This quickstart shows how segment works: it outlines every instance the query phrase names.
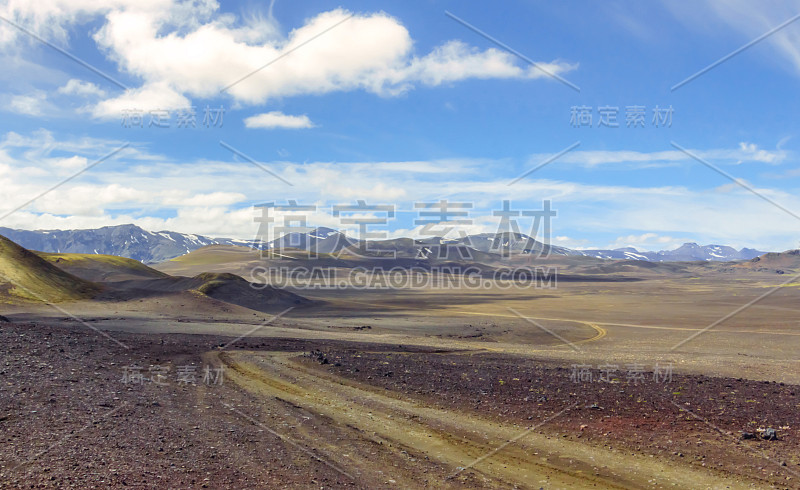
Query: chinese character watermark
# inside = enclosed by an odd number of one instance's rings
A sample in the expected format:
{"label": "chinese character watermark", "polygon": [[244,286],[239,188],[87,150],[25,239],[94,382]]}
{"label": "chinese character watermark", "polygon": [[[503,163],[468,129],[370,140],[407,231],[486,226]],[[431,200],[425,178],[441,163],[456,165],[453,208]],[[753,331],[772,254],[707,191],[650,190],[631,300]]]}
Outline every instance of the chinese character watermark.
{"label": "chinese character watermark", "polygon": [[[198,127],[197,118],[197,110],[194,106],[189,108],[173,110],[161,109],[144,110],[140,109],[126,109],[122,111],[122,128],[160,128],[164,129],[174,127],[182,129]],[[206,106],[203,112],[202,128],[223,128],[225,108],[221,106],[217,108]],[[176,118],[173,127],[173,114]]]}
{"label": "chinese character watermark", "polygon": [[656,363],[651,370],[641,363],[630,363],[623,366],[616,364],[602,364],[595,366],[587,364],[572,364],[569,380],[576,383],[619,383],[624,379],[627,383],[635,385],[646,383],[650,379],[656,383],[672,383],[673,369],[672,363],[664,365]]}
{"label": "chinese character watermark", "polygon": [[[620,107],[607,105],[598,106],[596,109],[597,117],[595,125],[594,120],[595,109],[591,106],[582,105],[578,106],[571,106],[569,123],[572,128],[592,127],[599,128],[617,128],[621,126],[619,119]],[[645,128],[647,124],[647,107],[642,105],[630,105],[624,107],[625,128]],[[652,110],[652,116],[650,120],[650,126],[657,128],[668,128],[672,126],[674,111],[673,106],[663,107],[656,105]]]}
{"label": "chinese character watermark", "polygon": [[[176,367],[175,373],[172,379],[169,375],[170,370],[168,366],[156,365],[149,366],[146,370],[143,366],[132,364],[122,368],[123,371],[121,379],[122,383],[128,385],[144,385],[150,383],[159,386],[166,386],[170,384],[170,379],[174,380],[177,385],[196,385],[198,378],[197,374],[198,366],[192,365],[181,365]],[[215,367],[210,365],[205,365],[203,371],[202,384],[209,386],[214,385],[222,385],[224,381],[224,366]]]}
{"label": "chinese character watermark", "polygon": [[[371,204],[359,198],[354,204],[332,205],[328,217],[318,215],[324,211],[314,204],[303,204],[291,198],[286,204],[268,202],[254,206],[258,228],[252,247],[261,251],[262,259],[318,258],[323,254],[338,259],[343,255],[362,256],[378,259],[412,258],[418,260],[472,260],[474,252],[497,254],[502,258],[518,255],[545,258],[551,254],[552,220],[558,215],[550,200],[543,200],[540,209],[513,206],[510,200],[501,200],[501,207],[491,211],[491,220],[497,223],[494,234],[469,235],[475,221],[470,217],[475,204],[471,202],[454,202],[444,199],[433,202],[418,201],[412,203],[413,212],[417,215],[413,222],[417,230],[409,247],[399,242],[389,241],[389,222],[395,219],[398,211],[396,204]],[[310,223],[315,219],[329,222],[335,218],[347,233],[327,228],[314,227]],[[413,249],[413,258],[397,253],[408,254]]]}

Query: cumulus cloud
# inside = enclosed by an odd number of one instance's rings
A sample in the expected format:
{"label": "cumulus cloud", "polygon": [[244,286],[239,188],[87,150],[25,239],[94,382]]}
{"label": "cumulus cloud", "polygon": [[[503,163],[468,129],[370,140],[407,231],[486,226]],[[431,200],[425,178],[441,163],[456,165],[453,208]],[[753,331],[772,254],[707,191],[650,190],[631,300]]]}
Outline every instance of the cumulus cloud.
{"label": "cumulus cloud", "polygon": [[[363,90],[384,96],[394,96],[412,89],[417,85],[436,86],[470,78],[540,78],[547,75],[499,49],[480,50],[458,41],[447,41],[427,54],[415,54],[412,36],[399,20],[385,13],[355,13],[339,8],[314,15],[283,36],[271,15],[250,14],[238,19],[231,14],[221,13],[215,1],[55,0],[33,3],[21,0],[11,0],[0,12],[35,28],[50,37],[67,41],[67,27],[101,17],[105,20],[93,37],[98,46],[123,71],[143,81],[141,85],[98,104],[92,112],[98,117],[111,117],[125,109],[173,109],[187,107],[191,97],[210,98],[225,93],[241,104],[261,104],[274,98],[345,91]],[[577,66],[560,61],[540,62],[550,73],[563,74]],[[91,87],[70,82],[65,90],[87,93]],[[0,40],[18,40],[20,35],[7,30],[0,31]]]}
{"label": "cumulus cloud", "polygon": [[275,129],[303,129],[316,127],[306,115],[297,116],[284,114],[278,111],[272,111],[272,112],[255,115],[247,118],[244,120],[246,128]]}
{"label": "cumulus cloud", "polygon": [[27,95],[19,95],[11,97],[9,105],[9,110],[15,113],[32,116],[39,116],[43,115],[46,107],[47,96],[45,92],[39,90]]}
{"label": "cumulus cloud", "polygon": [[460,41],[449,41],[424,57],[415,59],[410,62],[407,68],[401,70],[398,80],[419,81],[427,85],[435,86],[443,83],[452,82],[468,78],[488,79],[493,78],[538,78],[550,76],[549,74],[566,72],[576,67],[563,62],[541,63],[539,68],[527,64],[523,67],[518,66],[515,57],[509,53],[493,48],[484,51],[471,47]]}
{"label": "cumulus cloud", "polygon": [[[158,81],[190,96],[209,97],[223,90],[239,101],[256,104],[278,97],[362,89],[384,95],[403,93],[418,82],[433,86],[467,78],[528,78],[541,76],[541,71],[519,68],[511,55],[494,49],[481,51],[452,40],[420,59],[412,56],[413,41],[407,29],[396,19],[384,13],[354,14],[341,8],[316,15],[289,33],[286,39],[251,45],[237,38],[237,31],[217,22],[207,23],[188,33],[159,35],[160,21],[155,15],[129,11],[113,12],[107,16],[107,23],[95,37],[98,44],[112,52],[123,69],[150,81]],[[572,69],[571,64],[546,64],[551,71],[558,73]]]}
{"label": "cumulus cloud", "polygon": [[94,83],[84,81],[77,79],[71,79],[63,86],[58,88],[58,93],[68,95],[77,95],[83,97],[104,97],[107,93]]}
{"label": "cumulus cloud", "polygon": [[151,84],[146,84],[140,88],[128,90],[121,96],[101,101],[92,108],[93,115],[100,118],[115,118],[128,111],[162,111],[185,110],[191,107],[191,101],[163,82]]}

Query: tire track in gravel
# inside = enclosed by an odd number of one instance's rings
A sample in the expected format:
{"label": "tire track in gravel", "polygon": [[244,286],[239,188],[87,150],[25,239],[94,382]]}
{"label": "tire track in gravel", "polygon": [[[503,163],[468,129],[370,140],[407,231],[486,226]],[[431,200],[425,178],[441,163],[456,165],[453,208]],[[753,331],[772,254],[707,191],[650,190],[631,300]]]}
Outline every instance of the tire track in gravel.
{"label": "tire track in gravel", "polygon": [[613,451],[581,442],[552,437],[535,429],[540,421],[531,421],[532,427],[497,423],[461,412],[430,407],[401,395],[311,369],[292,359],[300,353],[235,351],[207,354],[226,365],[228,378],[249,393],[268,399],[278,399],[308,420],[307,424],[297,424],[283,435],[317,452],[355,477],[359,486],[393,486],[413,488],[423,485],[442,487],[469,487],[600,488],[751,488],[750,484],[709,470],[666,462],[642,455]]}

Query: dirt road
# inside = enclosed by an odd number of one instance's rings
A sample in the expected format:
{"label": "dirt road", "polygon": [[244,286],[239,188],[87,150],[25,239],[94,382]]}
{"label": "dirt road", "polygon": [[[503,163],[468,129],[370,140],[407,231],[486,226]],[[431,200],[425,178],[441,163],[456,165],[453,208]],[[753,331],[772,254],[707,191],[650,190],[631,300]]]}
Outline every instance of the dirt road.
{"label": "dirt road", "polygon": [[497,423],[461,412],[438,409],[405,399],[394,393],[311,369],[293,359],[297,354],[282,352],[238,352],[208,353],[209,361],[226,363],[232,381],[254,395],[284,401],[289,409],[301,415],[302,422],[282,435],[303,446],[314,448],[330,466],[341,469],[359,485],[395,485],[407,488],[425,485],[461,487],[465,486],[548,488],[752,488],[751,482],[729,479],[705,469],[663,462],[651,457],[598,447],[549,435],[545,424],[573,407],[568,406],[544,420],[531,420],[529,426]]}

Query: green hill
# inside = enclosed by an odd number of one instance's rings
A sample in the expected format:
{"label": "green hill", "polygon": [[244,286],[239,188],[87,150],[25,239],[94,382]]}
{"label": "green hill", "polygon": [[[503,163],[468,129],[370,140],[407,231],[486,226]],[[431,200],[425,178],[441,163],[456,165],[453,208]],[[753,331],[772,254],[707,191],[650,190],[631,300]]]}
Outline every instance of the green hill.
{"label": "green hill", "polygon": [[92,254],[52,253],[36,252],[40,257],[67,272],[85,280],[97,282],[111,282],[135,279],[162,278],[168,275],[149,267],[136,260],[117,256]]}
{"label": "green hill", "polygon": [[75,276],[57,267],[36,254],[21,247],[7,238],[0,236],[0,301],[8,302],[23,301],[34,301],[57,302],[91,298],[101,291],[100,286]]}

